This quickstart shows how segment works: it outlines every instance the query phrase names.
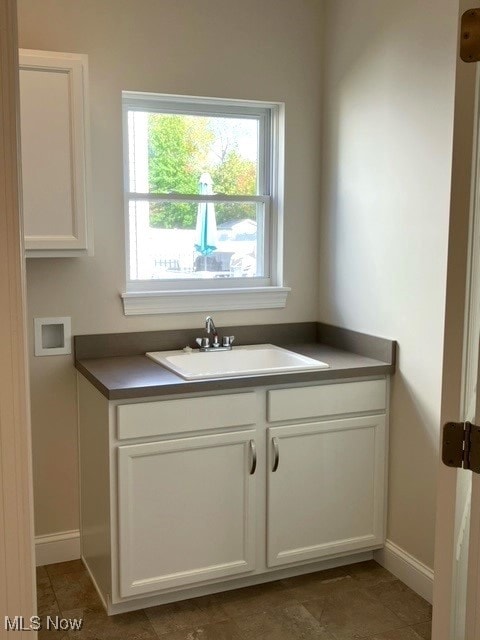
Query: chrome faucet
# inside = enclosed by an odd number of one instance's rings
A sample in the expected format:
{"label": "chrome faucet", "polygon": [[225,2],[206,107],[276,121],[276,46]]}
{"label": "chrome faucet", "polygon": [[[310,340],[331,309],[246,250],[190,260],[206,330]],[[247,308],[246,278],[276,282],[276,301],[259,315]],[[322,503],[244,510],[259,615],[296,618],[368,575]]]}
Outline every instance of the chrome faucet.
{"label": "chrome faucet", "polygon": [[234,340],[234,336],[223,336],[222,340],[220,341],[219,335],[215,324],[211,316],[207,316],[205,323],[205,326],[207,337],[199,338],[196,339],[197,344],[199,345],[200,351],[204,352],[211,351],[226,351],[232,349],[232,344]]}
{"label": "chrome faucet", "polygon": [[219,341],[218,332],[212,317],[211,316],[207,316],[205,323],[205,327],[206,331],[207,334],[212,336],[213,337],[212,346],[218,348],[219,344]]}

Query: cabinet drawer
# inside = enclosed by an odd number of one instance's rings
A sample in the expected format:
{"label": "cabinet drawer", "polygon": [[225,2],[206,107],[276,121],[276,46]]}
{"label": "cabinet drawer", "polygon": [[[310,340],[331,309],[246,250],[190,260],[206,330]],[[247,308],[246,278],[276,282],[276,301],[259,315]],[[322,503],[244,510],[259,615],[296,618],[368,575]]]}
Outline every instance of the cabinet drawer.
{"label": "cabinet drawer", "polygon": [[171,400],[121,405],[117,406],[117,436],[119,440],[131,438],[165,435],[181,432],[192,432],[209,429],[252,425],[255,424],[255,392],[250,392],[243,393]]}
{"label": "cabinet drawer", "polygon": [[369,411],[384,411],[386,407],[386,379],[329,384],[299,388],[281,389],[269,391],[268,396],[267,416],[269,422],[303,419]]}

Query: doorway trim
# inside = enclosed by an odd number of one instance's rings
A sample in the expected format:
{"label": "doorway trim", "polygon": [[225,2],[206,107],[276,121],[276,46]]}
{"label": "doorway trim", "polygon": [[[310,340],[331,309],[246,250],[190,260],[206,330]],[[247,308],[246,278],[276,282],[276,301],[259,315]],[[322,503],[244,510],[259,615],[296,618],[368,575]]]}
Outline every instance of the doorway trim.
{"label": "doorway trim", "polygon": [[[0,307],[0,611],[9,617],[24,616],[27,622],[36,610],[33,534],[33,502],[28,374],[26,352],[25,295],[25,266],[22,240],[23,236],[19,190],[18,63],[17,20],[16,0],[3,0],[0,4],[0,299],[2,303]],[[36,638],[36,631],[19,631],[18,638]],[[3,636],[4,619],[2,614],[0,637]]]}

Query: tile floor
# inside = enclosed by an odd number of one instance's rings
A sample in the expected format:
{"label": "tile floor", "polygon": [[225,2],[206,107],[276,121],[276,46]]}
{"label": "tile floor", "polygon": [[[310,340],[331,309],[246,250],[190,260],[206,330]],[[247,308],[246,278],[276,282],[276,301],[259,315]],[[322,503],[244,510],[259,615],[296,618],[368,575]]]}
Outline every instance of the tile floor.
{"label": "tile floor", "polygon": [[44,629],[39,634],[39,638],[93,640],[352,640],[367,638],[371,640],[419,640],[431,638],[431,606],[375,562],[371,561],[275,582],[109,617],[103,608],[80,560],[37,568],[39,616],[83,617],[83,628],[79,631],[64,632]]}

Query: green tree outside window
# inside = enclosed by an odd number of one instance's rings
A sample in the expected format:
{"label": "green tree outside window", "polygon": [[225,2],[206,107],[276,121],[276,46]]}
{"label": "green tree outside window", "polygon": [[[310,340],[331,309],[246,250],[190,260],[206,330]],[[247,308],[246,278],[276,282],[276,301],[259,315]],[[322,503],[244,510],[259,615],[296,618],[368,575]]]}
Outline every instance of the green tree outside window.
{"label": "green tree outside window", "polygon": [[[149,183],[151,192],[193,194],[197,194],[200,175],[206,171],[212,175],[214,193],[233,195],[254,195],[256,191],[256,162],[242,156],[235,144],[225,135],[220,152],[215,147],[216,136],[213,130],[211,118],[171,114],[149,114]],[[189,203],[154,203],[151,208],[150,223],[152,227],[168,229],[194,229],[196,221],[196,208]],[[247,218],[255,219],[255,211],[250,205],[239,203],[217,203],[215,209],[218,224],[229,221],[236,221]]]}

